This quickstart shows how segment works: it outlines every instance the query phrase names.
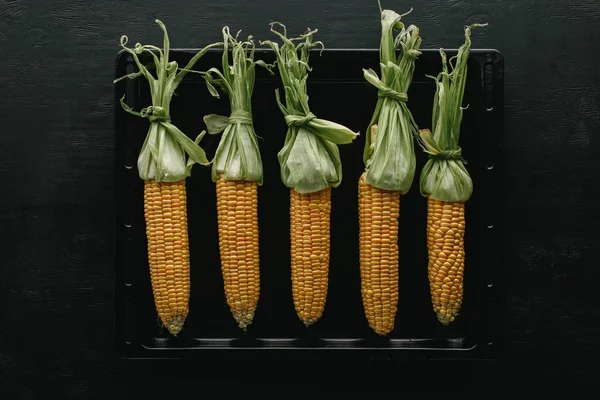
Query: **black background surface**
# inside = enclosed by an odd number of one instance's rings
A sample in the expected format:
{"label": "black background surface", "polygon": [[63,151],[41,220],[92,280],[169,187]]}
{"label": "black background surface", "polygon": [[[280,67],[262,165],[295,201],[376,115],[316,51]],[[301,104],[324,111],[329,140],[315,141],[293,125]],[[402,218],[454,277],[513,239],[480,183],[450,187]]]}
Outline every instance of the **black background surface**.
{"label": "black background surface", "polygon": [[3,58],[0,64],[1,109],[0,170],[6,182],[0,196],[0,242],[4,258],[0,268],[0,386],[2,397],[20,399],[126,397],[137,393],[153,397],[180,396],[184,389],[194,396],[205,396],[211,388],[226,394],[294,393],[306,395],[319,391],[477,390],[492,393],[521,386],[538,392],[556,388],[579,389],[581,384],[597,383],[600,376],[598,331],[600,326],[598,254],[597,171],[594,167],[600,118],[600,90],[597,75],[600,58],[596,50],[600,11],[595,1],[420,1],[383,4],[400,12],[415,7],[408,21],[420,26],[425,48],[455,48],[462,43],[464,23],[489,22],[491,27],[473,34],[474,48],[497,48],[505,56],[505,178],[503,187],[506,236],[502,271],[508,282],[505,344],[500,362],[381,360],[316,358],[311,352],[292,361],[282,357],[238,359],[228,356],[183,362],[124,362],[116,357],[114,342],[113,196],[114,182],[114,64],[120,34],[128,34],[132,42],[160,43],[161,35],[152,20],[159,17],[167,25],[174,47],[197,47],[219,40],[221,27],[226,24],[262,39],[269,37],[268,22],[283,21],[293,33],[316,27],[327,48],[377,48],[380,33],[377,3],[370,1],[224,1],[207,3],[187,1],[14,1],[0,3],[0,40]]}

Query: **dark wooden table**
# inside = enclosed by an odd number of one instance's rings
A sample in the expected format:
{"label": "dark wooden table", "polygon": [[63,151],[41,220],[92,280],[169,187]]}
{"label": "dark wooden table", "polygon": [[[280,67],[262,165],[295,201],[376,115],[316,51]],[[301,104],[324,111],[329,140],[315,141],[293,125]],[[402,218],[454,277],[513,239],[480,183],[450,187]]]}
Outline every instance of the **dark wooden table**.
{"label": "dark wooden table", "polygon": [[114,107],[112,82],[119,37],[125,32],[133,42],[160,43],[161,37],[152,20],[163,19],[177,47],[197,47],[219,40],[221,27],[226,24],[262,39],[268,35],[268,22],[283,21],[293,33],[315,27],[328,48],[377,48],[380,28],[376,1],[224,1],[217,2],[101,1],[65,0],[49,2],[17,0],[0,2],[0,80],[1,96],[0,173],[6,182],[0,194],[0,248],[4,256],[0,268],[0,393],[7,399],[121,398],[136,393],[170,396],[186,388],[199,395],[212,386],[239,393],[339,391],[459,390],[464,389],[499,391],[525,384],[526,389],[539,390],[600,381],[600,300],[600,271],[598,264],[600,244],[597,160],[600,142],[600,95],[598,39],[600,32],[600,9],[596,2],[579,0],[445,1],[384,2],[384,6],[401,11],[414,7],[410,20],[421,28],[424,48],[457,47],[462,43],[465,23],[489,22],[491,27],[478,33],[474,47],[499,49],[505,56],[505,180],[503,185],[506,242],[503,250],[507,313],[504,350],[498,363],[390,361],[335,363],[310,359],[266,364],[258,360],[211,359],[205,362],[124,362],[115,355],[113,333],[114,289],[113,250],[113,207]]}

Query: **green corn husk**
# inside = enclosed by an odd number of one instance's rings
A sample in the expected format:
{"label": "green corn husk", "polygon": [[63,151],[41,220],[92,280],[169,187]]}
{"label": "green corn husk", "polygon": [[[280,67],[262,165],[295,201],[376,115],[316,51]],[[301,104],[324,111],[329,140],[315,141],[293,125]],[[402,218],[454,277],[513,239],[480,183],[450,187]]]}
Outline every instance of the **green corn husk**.
{"label": "green corn husk", "polygon": [[[164,44],[162,49],[152,45],[142,45],[137,42],[133,49],[127,47],[128,38],[125,34],[121,37],[120,44],[123,49],[132,55],[139,71],[116,79],[114,83],[126,78],[133,79],[142,76],[148,80],[152,99],[152,105],[144,108],[139,112],[133,111],[125,102],[125,95],[121,98],[120,102],[123,109],[130,114],[149,119],[150,123],[149,129],[139,155],[137,165],[140,178],[144,180],[154,180],[158,182],[176,182],[190,176],[192,167],[194,163],[209,165],[210,163],[199,143],[206,132],[199,134],[195,141],[190,139],[173,124],[170,119],[170,104],[173,93],[188,71],[209,49],[223,43],[216,43],[206,47],[196,54],[183,69],[179,69],[175,61],[169,62],[170,43],[165,25],[159,19],[155,20],[164,33]],[[138,55],[147,52],[152,55],[153,63],[145,66],[141,64]],[[149,70],[155,69],[154,76]],[[186,154],[189,156],[186,161]]]}
{"label": "green corn husk", "polygon": [[[416,163],[413,138],[418,135],[418,128],[406,104],[408,90],[413,77],[415,60],[422,53],[418,50],[421,43],[418,28],[411,24],[407,29],[401,21],[402,16],[391,10],[381,10],[382,33],[380,47],[381,80],[372,69],[363,70],[365,79],[378,89],[378,101],[373,115],[368,127],[363,157],[366,172],[365,181],[370,185],[381,189],[399,191],[403,195],[410,189],[415,173]],[[399,34],[394,38],[395,29],[400,29]],[[396,54],[396,49],[400,49],[399,55]]]}
{"label": "green corn husk", "polygon": [[[260,186],[263,181],[263,167],[257,139],[252,122],[252,113],[251,100],[254,86],[256,65],[264,67],[271,71],[271,66],[260,60],[254,61],[255,45],[251,36],[244,42],[239,41],[231,35],[228,26],[223,28],[224,49],[222,59],[222,72],[216,68],[212,68],[205,73],[204,77],[209,91],[215,97],[220,98],[216,87],[220,88],[230,99],[231,115],[227,117],[214,114],[207,115],[203,118],[209,134],[223,133],[213,161],[212,170],[212,178],[215,182],[220,177],[227,180],[257,181]],[[231,45],[232,53],[232,65],[230,65],[228,52]]]}
{"label": "green corn husk", "polygon": [[[281,171],[281,179],[286,186],[300,193],[310,193],[322,190],[330,186],[337,187],[342,181],[342,169],[338,145],[351,143],[358,134],[343,125],[317,118],[311,112],[308,104],[307,87],[308,72],[312,70],[308,65],[310,49],[316,46],[324,47],[322,42],[312,42],[313,36],[318,30],[309,30],[298,38],[288,38],[285,26],[275,21],[271,26],[271,32],[280,37],[283,43],[281,46],[271,41],[260,42],[268,45],[275,51],[276,61],[285,91],[285,107],[282,103],[278,90],[276,90],[276,98],[280,109],[284,115],[288,128],[284,145],[278,154]],[[283,33],[276,31],[275,26],[283,27]]]}
{"label": "green corn husk", "polygon": [[[448,61],[444,50],[440,49],[443,70],[435,77],[430,77],[436,81],[436,91],[434,99],[432,123],[433,135],[430,130],[421,130],[419,142],[424,151],[429,154],[429,158],[422,171],[420,178],[420,191],[423,196],[428,196],[439,201],[454,202],[467,201],[471,196],[473,189],[473,184],[470,176],[465,167],[460,146],[458,144],[463,113],[462,103],[467,74],[467,62],[471,45],[470,35],[472,28],[484,26],[488,24],[473,24],[465,28],[465,42],[459,49],[457,55]],[[455,64],[451,65],[454,58]]]}

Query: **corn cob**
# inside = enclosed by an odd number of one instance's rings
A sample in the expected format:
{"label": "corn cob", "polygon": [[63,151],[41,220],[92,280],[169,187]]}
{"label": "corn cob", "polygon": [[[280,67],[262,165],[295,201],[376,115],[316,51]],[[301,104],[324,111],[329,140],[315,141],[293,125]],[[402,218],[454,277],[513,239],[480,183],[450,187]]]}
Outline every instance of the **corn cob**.
{"label": "corn cob", "polygon": [[361,284],[361,290],[365,314],[370,327],[379,335],[386,335],[393,330],[398,301],[398,222],[400,207],[400,191],[383,190],[367,184],[363,173],[359,181],[359,217],[360,245],[359,249]]}
{"label": "corn cob", "polygon": [[[187,225],[186,179],[191,173],[191,168],[195,162],[208,166],[209,162],[199,143],[205,133],[203,131],[194,142],[170,122],[170,103],[172,94],[185,75],[193,66],[210,48],[219,45],[215,44],[206,47],[195,55],[183,69],[179,69],[177,63],[168,61],[170,44],[166,28],[161,21],[155,20],[164,33],[164,49],[151,45],[136,44],[134,49],[126,47],[128,39],[124,34],[121,38],[121,47],[132,56],[138,71],[116,79],[115,83],[125,78],[132,79],[142,76],[148,80],[153,104],[137,112],[128,106],[122,97],[120,103],[125,111],[138,117],[147,118],[151,122],[137,161],[138,174],[144,182],[144,214],[145,218],[148,258],[152,290],[156,310],[160,321],[172,335],[176,335],[181,331],[188,313],[190,293],[190,260]],[[156,75],[152,74],[140,60],[142,53],[150,53]]]}
{"label": "corn cob", "polygon": [[330,222],[331,200],[331,188],[329,187],[320,191],[311,193],[299,193],[290,188],[290,214],[291,224],[290,228],[291,246],[291,270],[292,288],[294,303],[297,314],[307,327],[321,318],[325,306],[328,288],[328,278],[330,251]]}
{"label": "corn cob", "polygon": [[426,129],[420,131],[420,145],[429,156],[420,177],[420,190],[422,195],[427,198],[428,210],[427,222],[428,278],[433,309],[439,321],[444,325],[448,325],[456,319],[463,301],[463,280],[465,269],[465,203],[471,196],[473,189],[473,183],[465,166],[458,143],[463,112],[462,103],[466,81],[468,56],[471,44],[470,35],[473,27],[486,25],[474,24],[465,28],[465,42],[459,49],[451,73],[449,69],[445,52],[440,49],[443,71],[434,78],[436,82],[436,91],[434,99],[432,125],[433,133]]}
{"label": "corn cob", "polygon": [[218,222],[219,244],[226,299],[234,318],[242,329],[245,329],[252,323],[259,296],[260,289],[257,204],[257,182],[218,179],[216,183]]}
{"label": "corn cob", "polygon": [[[359,235],[361,290],[364,312],[368,323],[375,333],[384,336],[392,332],[394,328],[398,302],[399,250],[398,239],[400,204],[400,196],[406,194],[411,187],[416,166],[413,138],[418,129],[406,104],[408,97],[406,93],[411,83],[415,61],[420,53],[419,48],[421,41],[418,28],[412,24],[407,29],[401,21],[402,16],[391,10],[381,10],[382,33],[380,47],[381,80],[373,70],[364,70],[364,78],[378,89],[378,101],[367,131],[363,157],[365,169],[359,180]],[[400,29],[400,33],[394,37],[395,29]],[[400,52],[396,52],[396,47],[401,48]]]}
{"label": "corn cob", "polygon": [[[308,64],[310,49],[316,46],[323,46],[322,42],[312,42],[313,36],[318,30],[310,30],[297,38],[289,39],[284,25],[274,21],[271,25],[271,31],[283,41],[281,47],[276,43],[265,41],[275,52],[278,68],[285,92],[285,106],[282,102],[277,89],[276,100],[288,126],[284,145],[278,154],[282,181],[290,190],[290,231],[291,275],[294,306],[299,319],[308,327],[321,318],[324,311],[328,289],[328,277],[330,254],[330,231],[331,189],[341,184],[342,174],[341,161],[337,145],[350,143],[356,138],[357,134],[344,126],[333,122],[317,118],[310,110],[307,93],[308,72],[311,70]],[[284,33],[276,31],[275,26],[282,28]]]}
{"label": "corn cob", "polygon": [[[246,41],[239,41],[230,34],[229,26],[222,29],[223,40],[222,72],[215,68],[209,69],[204,75],[208,90],[215,97],[220,98],[217,88],[226,93],[230,101],[231,113],[229,117],[212,114],[203,117],[209,134],[223,133],[213,160],[212,171],[212,179],[216,184],[219,243],[225,298],[232,314],[239,327],[245,331],[252,322],[259,298],[260,290],[258,212],[257,190],[263,181],[263,170],[261,157],[253,124],[251,111],[252,107],[251,101],[255,76],[255,66],[260,65],[270,71],[271,67],[260,60],[254,61],[255,45],[251,37]],[[229,55],[230,47],[232,56],[231,66]]]}
{"label": "corn cob", "polygon": [[442,324],[446,325],[453,321],[461,306],[463,293],[464,257],[464,233],[465,229],[464,208],[465,202],[444,202],[430,198],[428,200],[427,237],[427,241],[429,261],[428,266],[428,274],[433,307],[438,319]]}
{"label": "corn cob", "polygon": [[170,333],[175,335],[180,331],[187,316],[190,291],[190,270],[187,223],[186,191],[185,180],[174,182],[156,182],[152,180],[146,180],[144,186],[144,214],[145,218],[151,281],[155,304],[160,320]]}

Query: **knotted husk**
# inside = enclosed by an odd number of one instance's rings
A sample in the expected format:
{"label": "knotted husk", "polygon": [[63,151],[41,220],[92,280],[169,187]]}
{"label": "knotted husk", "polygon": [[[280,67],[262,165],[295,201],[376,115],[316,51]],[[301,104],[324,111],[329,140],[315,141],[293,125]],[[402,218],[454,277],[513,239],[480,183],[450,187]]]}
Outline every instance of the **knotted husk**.
{"label": "knotted husk", "polygon": [[[256,181],[261,186],[263,182],[263,166],[256,133],[254,129],[252,117],[252,97],[255,79],[255,69],[256,65],[264,67],[271,71],[272,66],[267,64],[262,60],[254,60],[255,52],[255,44],[251,35],[246,41],[238,41],[237,36],[232,36],[229,29],[226,25],[222,30],[224,45],[222,60],[222,72],[215,68],[209,69],[204,75],[207,87],[214,97],[220,98],[218,88],[229,97],[231,112],[229,117],[212,114],[203,117],[209,134],[223,133],[213,160],[212,171],[212,180],[216,182],[219,179],[245,181]],[[232,56],[231,65],[229,59],[229,52],[230,48]]]}
{"label": "knotted husk", "polygon": [[[404,195],[410,188],[414,178],[416,163],[414,151],[414,139],[418,134],[418,128],[406,104],[408,99],[407,92],[411,83],[417,57],[421,54],[419,48],[421,41],[418,28],[411,24],[407,29],[401,21],[402,16],[391,10],[382,10],[381,15],[382,30],[380,48],[380,60],[381,78],[371,69],[363,69],[365,79],[378,89],[378,101],[367,130],[370,134],[366,138],[363,156],[365,167],[365,183],[380,189],[399,191]],[[401,30],[394,38],[395,29]],[[399,49],[399,55],[395,52]]]}
{"label": "knotted husk", "polygon": [[422,170],[420,178],[420,191],[423,196],[446,202],[459,202],[466,201],[471,197],[473,190],[472,180],[466,168],[461,149],[458,144],[463,113],[462,103],[467,74],[467,62],[471,46],[471,30],[475,27],[485,26],[488,24],[474,24],[465,27],[465,42],[459,49],[453,64],[447,60],[444,50],[440,49],[443,70],[435,77],[430,77],[435,80],[436,86],[433,108],[432,127],[433,133],[426,129],[420,131],[419,143],[425,152],[429,154],[429,159]]}
{"label": "knotted husk", "polygon": [[[275,21],[271,26],[271,31],[281,38],[283,43],[280,48],[277,43],[270,41],[263,41],[275,51],[277,66],[284,86],[285,98],[285,106],[282,102],[278,90],[276,90],[276,100],[288,126],[284,145],[278,154],[281,177],[284,184],[299,193],[313,193],[330,187],[336,187],[342,182],[342,168],[338,144],[349,144],[359,135],[341,124],[318,118],[311,112],[308,104],[307,87],[308,74],[311,70],[308,63],[310,49],[316,46],[324,47],[321,41],[313,42],[312,39],[317,30],[310,30],[297,38],[288,38],[285,26]],[[275,26],[283,27],[283,33],[276,31]]]}
{"label": "knotted husk", "polygon": [[[138,68],[138,71],[116,79],[114,83],[126,78],[133,79],[142,76],[148,79],[152,101],[152,105],[144,108],[139,112],[132,110],[125,102],[125,95],[120,101],[122,108],[127,112],[136,116],[149,119],[150,125],[137,161],[138,172],[141,179],[159,182],[176,182],[190,176],[192,167],[194,163],[209,165],[210,163],[199,143],[205,132],[198,135],[196,140],[192,140],[171,123],[170,114],[170,104],[174,91],[190,69],[210,48],[220,45],[216,43],[206,47],[193,56],[184,69],[180,69],[175,61],[169,62],[170,43],[165,25],[158,19],[154,21],[163,29],[164,37],[163,50],[153,45],[142,45],[138,43],[132,48],[127,48],[128,36],[122,35],[120,42],[121,47],[132,56]],[[153,62],[147,65],[142,64],[138,56],[147,51],[152,57]],[[151,69],[155,70],[153,75]]]}

